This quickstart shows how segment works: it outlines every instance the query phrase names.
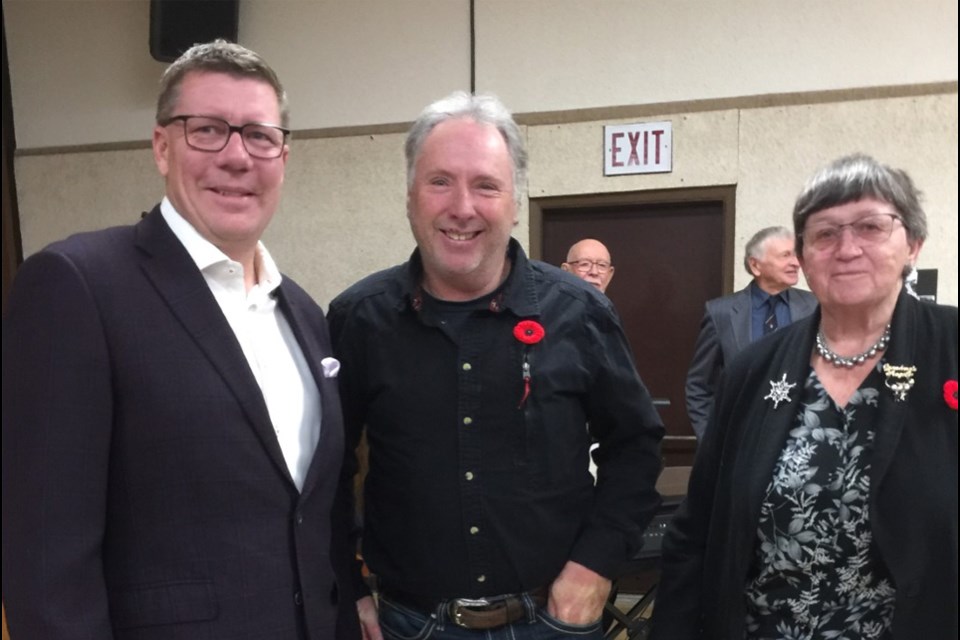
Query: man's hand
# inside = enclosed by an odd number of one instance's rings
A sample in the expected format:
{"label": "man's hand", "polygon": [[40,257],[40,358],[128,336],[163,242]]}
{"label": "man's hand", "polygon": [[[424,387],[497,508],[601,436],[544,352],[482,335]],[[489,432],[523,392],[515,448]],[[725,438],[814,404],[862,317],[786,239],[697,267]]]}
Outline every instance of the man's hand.
{"label": "man's hand", "polygon": [[376,606],[372,596],[366,596],[357,601],[356,605],[360,622],[363,640],[383,640],[383,636],[378,621],[378,614]]}
{"label": "man's hand", "polygon": [[611,581],[582,565],[569,560],[550,587],[547,609],[549,614],[560,621],[572,624],[589,624],[601,618],[603,609],[612,587]]}

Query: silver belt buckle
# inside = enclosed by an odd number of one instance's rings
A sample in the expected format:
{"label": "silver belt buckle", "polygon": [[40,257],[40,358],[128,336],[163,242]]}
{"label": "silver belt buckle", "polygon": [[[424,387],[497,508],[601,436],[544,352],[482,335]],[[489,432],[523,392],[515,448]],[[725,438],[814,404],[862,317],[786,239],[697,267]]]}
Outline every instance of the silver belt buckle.
{"label": "silver belt buckle", "polygon": [[484,598],[475,599],[463,598],[459,598],[452,601],[452,606],[451,617],[455,625],[465,628],[468,628],[462,619],[462,610],[465,608],[480,607],[490,606],[490,602]]}

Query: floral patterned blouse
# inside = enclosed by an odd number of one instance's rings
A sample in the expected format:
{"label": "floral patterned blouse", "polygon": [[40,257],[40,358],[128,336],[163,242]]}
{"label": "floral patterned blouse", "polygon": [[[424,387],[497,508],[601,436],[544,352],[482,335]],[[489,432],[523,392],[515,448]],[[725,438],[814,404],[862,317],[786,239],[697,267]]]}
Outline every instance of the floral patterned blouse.
{"label": "floral patterned blouse", "polygon": [[869,516],[869,473],[879,392],[884,386],[879,362],[842,409],[830,398],[812,369],[801,394],[799,415],[777,463],[761,509],[754,560],[746,588],[747,620],[746,639],[806,640],[811,639],[843,640],[889,638],[896,590],[873,542]]}

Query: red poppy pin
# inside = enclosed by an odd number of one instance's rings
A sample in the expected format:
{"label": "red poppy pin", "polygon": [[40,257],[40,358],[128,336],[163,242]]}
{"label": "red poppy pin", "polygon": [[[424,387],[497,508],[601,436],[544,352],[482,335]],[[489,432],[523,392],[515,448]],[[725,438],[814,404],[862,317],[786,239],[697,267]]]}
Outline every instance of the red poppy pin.
{"label": "red poppy pin", "polygon": [[958,380],[947,380],[943,386],[943,397],[947,405],[954,410],[958,410]]}
{"label": "red poppy pin", "polygon": [[513,330],[514,337],[526,346],[523,353],[522,374],[524,385],[524,391],[520,402],[518,408],[522,408],[530,393],[531,369],[528,357],[529,347],[538,343],[542,340],[545,335],[545,330],[542,325],[535,321],[531,320],[522,320],[516,324]]}
{"label": "red poppy pin", "polygon": [[545,334],[544,327],[537,322],[532,320],[524,320],[517,323],[513,329],[513,333],[517,340],[528,345],[532,345],[541,341]]}

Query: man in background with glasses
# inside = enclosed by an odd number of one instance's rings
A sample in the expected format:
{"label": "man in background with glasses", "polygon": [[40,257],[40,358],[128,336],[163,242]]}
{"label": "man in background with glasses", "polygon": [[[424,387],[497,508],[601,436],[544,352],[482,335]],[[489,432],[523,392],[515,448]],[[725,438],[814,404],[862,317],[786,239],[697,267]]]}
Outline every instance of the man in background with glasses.
{"label": "man in background with glasses", "polygon": [[583,239],[570,247],[566,262],[561,264],[561,269],[570,272],[596,287],[601,293],[605,292],[611,281],[614,274],[614,269],[609,251],[605,245],[596,239]]}
{"label": "man in background with glasses", "polygon": [[686,381],[686,401],[688,413],[695,435],[702,439],[708,422],[718,381],[724,366],[732,361],[733,357],[752,342],[812,313],[818,303],[810,292],[794,288],[799,278],[800,265],[796,255],[794,234],[784,226],[762,228],[745,244],[744,267],[753,278],[752,282],[741,291],[708,301]]}
{"label": "man in background with glasses", "polygon": [[334,361],[322,311],[299,286],[281,275],[260,238],[278,207],[288,153],[288,109],[285,93],[273,70],[255,52],[220,40],[188,49],[163,75],[152,144],[156,165],[165,179],[166,197],[137,224],[73,236],[30,257],[19,270],[3,327],[3,593],[13,638],[280,638],[324,640],[360,635],[352,595],[338,595],[353,555],[331,524],[344,437]]}

